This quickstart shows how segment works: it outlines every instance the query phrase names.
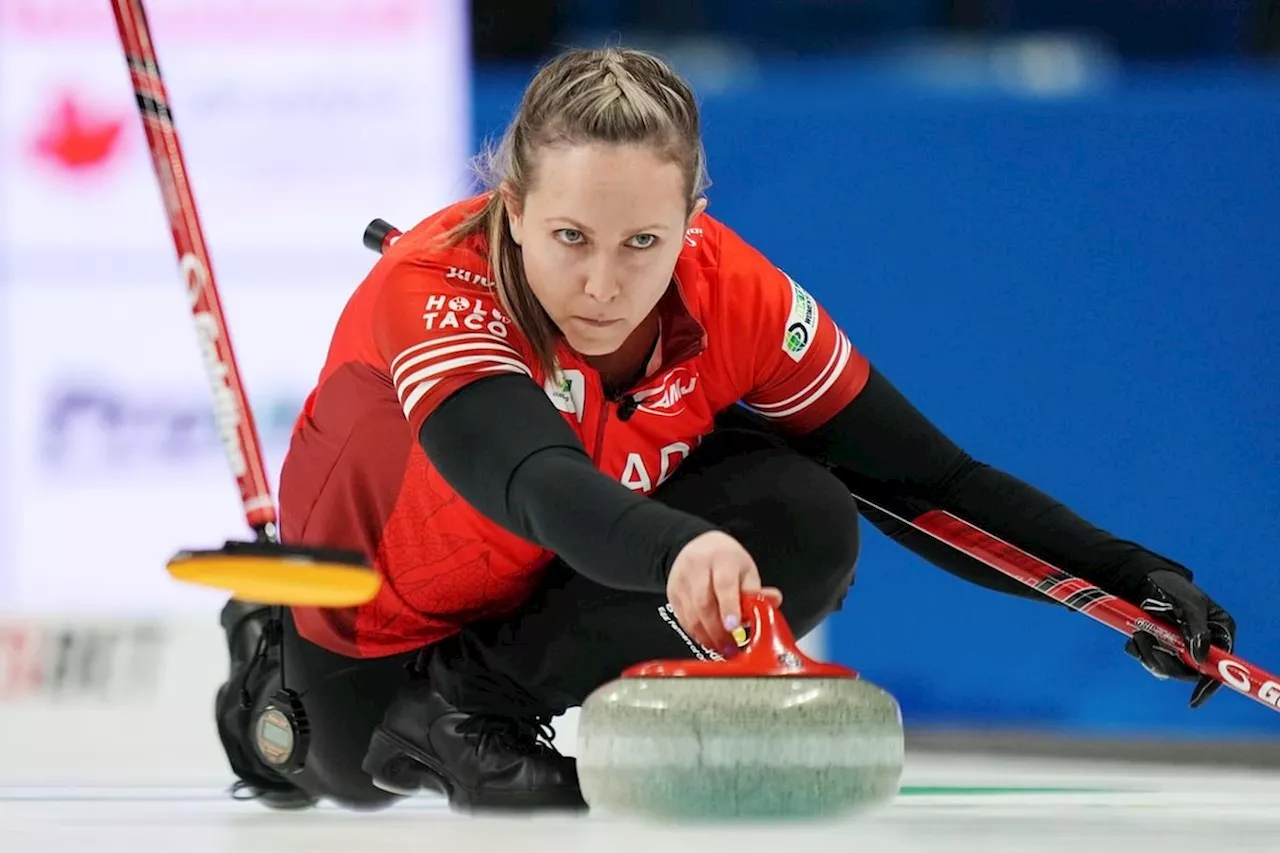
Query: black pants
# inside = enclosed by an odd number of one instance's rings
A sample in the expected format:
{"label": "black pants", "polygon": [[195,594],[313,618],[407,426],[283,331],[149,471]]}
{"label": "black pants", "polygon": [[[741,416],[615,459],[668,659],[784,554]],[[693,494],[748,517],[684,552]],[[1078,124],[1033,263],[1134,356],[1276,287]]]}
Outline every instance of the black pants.
{"label": "black pants", "polygon": [[[551,715],[580,704],[592,691],[634,663],[656,659],[689,658],[701,650],[679,630],[662,594],[639,594],[602,587],[557,561],[550,566],[544,583],[516,616],[503,622],[476,624],[433,648],[432,685],[456,706],[467,711],[509,711],[514,705],[531,714]],[[735,413],[732,423],[716,429],[654,494],[654,498],[707,519],[737,538],[755,558],[765,585],[778,587],[784,595],[783,614],[796,637],[804,636],[841,605],[853,579],[859,544],[857,506],[847,490],[828,470],[787,448],[781,440],[754,428]],[[306,766],[296,781],[310,793],[352,808],[378,808],[395,798],[373,786],[360,767],[371,736],[400,687],[408,682],[419,652],[378,659],[357,660],[333,654],[299,637],[290,619],[285,619],[283,654],[290,688],[299,692],[311,725],[311,743]]]}

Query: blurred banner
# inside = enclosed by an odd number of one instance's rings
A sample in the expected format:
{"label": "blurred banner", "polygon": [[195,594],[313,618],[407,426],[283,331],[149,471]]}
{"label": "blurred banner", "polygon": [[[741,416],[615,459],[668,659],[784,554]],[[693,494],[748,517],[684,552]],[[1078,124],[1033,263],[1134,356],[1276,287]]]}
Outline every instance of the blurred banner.
{"label": "blurred banner", "polygon": [[[973,456],[1035,484],[1097,524],[1189,566],[1240,623],[1239,652],[1274,672],[1280,665],[1280,336],[1280,76],[1207,68],[1117,70],[1066,43],[1035,39],[1020,45],[842,63],[772,64],[729,79],[692,71],[703,100],[711,186],[709,210],[757,246],[821,300],[865,353],[918,407]],[[1190,685],[1156,681],[1122,652],[1123,637],[1065,609],[998,595],[946,575],[865,525],[858,580],[842,611],[827,623],[830,654],[894,692],[913,726],[1006,727],[1112,735],[1280,736],[1280,715],[1225,690],[1197,712],[1186,709]],[[481,134],[500,132],[524,80],[495,74],[480,78],[475,91]]]}
{"label": "blurred banner", "polygon": [[[167,225],[111,12],[106,0],[0,0],[0,413],[0,610],[154,612],[215,605],[221,598],[168,581],[163,561],[179,547],[208,547],[247,533],[238,498],[212,428],[209,399]],[[333,326],[346,299],[374,261],[359,241],[365,224],[377,215],[408,224],[467,191],[470,136],[469,51],[465,0],[147,0],[150,22],[235,346],[273,477],[282,459],[290,427],[322,364]]]}
{"label": "blurred banner", "polygon": [[[469,137],[465,3],[455,0],[151,0],[146,4],[157,51],[206,232],[216,257],[255,249],[324,254],[358,241],[360,230],[373,215],[410,215],[456,194]],[[20,257],[53,254],[91,264],[90,253],[151,253],[166,245],[168,233],[109,3],[78,0],[3,0],[0,6],[0,124],[3,128],[4,247]]]}
{"label": "blurred banner", "polygon": [[87,784],[117,790],[121,784],[141,784],[172,789],[183,785],[226,786],[231,776],[209,709],[226,670],[226,646],[214,618],[167,620],[161,617],[55,616],[25,614],[0,618],[0,785],[30,788]]}
{"label": "blurred banner", "polygon": [[[9,381],[12,464],[9,552],[14,559],[13,591],[19,608],[47,611],[161,611],[210,598],[202,590],[173,583],[163,572],[164,561],[179,547],[217,547],[221,538],[247,536],[240,505],[210,414],[209,397],[186,316],[187,304],[181,289],[100,277],[96,286],[15,287],[9,295],[10,328],[5,331],[11,351],[24,354]],[[333,325],[356,278],[319,282],[267,276],[239,276],[224,301],[274,488],[292,425],[323,361]]]}

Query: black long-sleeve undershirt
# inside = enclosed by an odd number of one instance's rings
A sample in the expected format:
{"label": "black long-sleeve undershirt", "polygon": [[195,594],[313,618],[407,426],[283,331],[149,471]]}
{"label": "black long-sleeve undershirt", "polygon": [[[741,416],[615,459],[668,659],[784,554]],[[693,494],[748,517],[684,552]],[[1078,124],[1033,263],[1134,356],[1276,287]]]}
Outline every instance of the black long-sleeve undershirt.
{"label": "black long-sleeve undershirt", "polygon": [[489,519],[524,538],[555,553],[576,570],[607,587],[639,591],[663,592],[670,567],[682,547],[698,535],[716,529],[705,521],[638,494],[599,472],[572,430],[539,387],[523,376],[501,375],[472,382],[445,400],[422,424],[419,441],[435,467],[454,490]]}
{"label": "black long-sleeve undershirt", "polygon": [[[1054,565],[1121,597],[1134,596],[1139,581],[1154,569],[1167,569],[1192,577],[1185,567],[1095,526],[1053,498],[1016,477],[973,459],[920,413],[874,366],[867,383],[858,396],[826,424],[794,442],[798,450],[827,463],[854,493],[908,519],[930,509],[943,509]],[[970,581],[1006,593],[1035,598],[1040,594],[921,532],[861,502],[862,513],[884,533],[931,562]]]}
{"label": "black long-sleeve undershirt", "polygon": [[[608,587],[647,591],[663,591],[671,564],[685,543],[714,528],[702,520],[636,493],[597,471],[574,433],[538,387],[523,376],[496,376],[469,384],[445,401],[423,424],[419,441],[441,474],[460,495],[497,524],[557,554],[577,570]],[[874,368],[865,387],[855,399],[821,428],[792,440],[797,449],[827,464],[856,494],[909,518],[934,507],[950,512],[1035,555],[1125,598],[1132,594],[1138,580],[1155,568],[1173,569],[1189,577],[1191,573],[1175,563],[1099,529],[1044,493],[1008,474],[974,460],[931,423]],[[886,534],[934,564],[969,581],[1007,593],[1039,598],[1039,594],[937,541],[863,504],[863,514]]]}

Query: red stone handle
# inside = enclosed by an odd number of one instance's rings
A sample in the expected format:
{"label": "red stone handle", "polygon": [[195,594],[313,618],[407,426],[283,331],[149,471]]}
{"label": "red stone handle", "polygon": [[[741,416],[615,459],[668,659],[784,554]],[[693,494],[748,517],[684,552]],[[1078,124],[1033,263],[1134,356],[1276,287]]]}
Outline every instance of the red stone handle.
{"label": "red stone handle", "polygon": [[782,616],[770,600],[761,594],[743,596],[743,612],[746,616],[745,623],[749,630],[748,642],[739,654],[728,660],[664,660],[637,664],[622,672],[623,678],[688,677],[697,678],[720,677],[789,677],[858,678],[856,670],[836,664],[817,662],[805,655],[797,646],[793,635]]}

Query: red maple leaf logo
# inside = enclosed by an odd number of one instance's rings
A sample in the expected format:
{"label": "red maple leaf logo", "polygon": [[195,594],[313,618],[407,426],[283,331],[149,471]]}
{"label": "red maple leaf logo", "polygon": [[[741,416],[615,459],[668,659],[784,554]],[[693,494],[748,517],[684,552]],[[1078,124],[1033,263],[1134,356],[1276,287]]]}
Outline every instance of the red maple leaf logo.
{"label": "red maple leaf logo", "polygon": [[74,172],[88,171],[103,165],[119,147],[124,126],[123,120],[92,115],[86,112],[70,94],[64,94],[46,119],[34,146],[36,154]]}

